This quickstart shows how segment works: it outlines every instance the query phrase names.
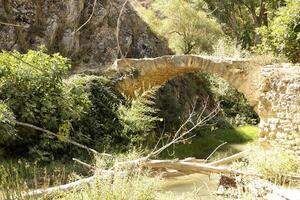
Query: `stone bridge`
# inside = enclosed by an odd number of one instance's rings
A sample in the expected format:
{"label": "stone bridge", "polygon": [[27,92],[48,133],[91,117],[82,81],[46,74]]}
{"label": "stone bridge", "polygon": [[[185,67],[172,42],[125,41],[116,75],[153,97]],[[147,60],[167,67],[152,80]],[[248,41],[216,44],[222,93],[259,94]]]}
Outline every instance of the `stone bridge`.
{"label": "stone bridge", "polygon": [[279,145],[289,149],[300,155],[300,72],[299,67],[283,65],[277,66],[269,66],[263,67],[246,60],[221,59],[217,58],[189,55],[173,55],[155,58],[133,59],[120,59],[115,62],[113,66],[108,69],[106,73],[120,78],[117,84],[119,90],[128,96],[134,97],[137,91],[142,91],[152,87],[161,85],[181,74],[195,72],[202,72],[215,74],[229,82],[235,88],[242,93],[260,117],[260,140],[272,145]]}
{"label": "stone bridge", "polygon": [[134,59],[118,59],[109,70],[110,72],[119,73],[119,76],[125,76],[118,84],[118,89],[128,96],[134,97],[135,93],[138,89],[144,90],[154,86],[162,85],[168,81],[176,77],[185,73],[196,72],[203,72],[215,74],[229,82],[230,84],[240,92],[244,94],[250,105],[257,108],[259,95],[258,90],[259,86],[258,79],[260,71],[260,67],[252,65],[247,61],[243,60],[230,60],[206,57],[187,55],[175,55],[171,56],[166,56],[154,58]]}

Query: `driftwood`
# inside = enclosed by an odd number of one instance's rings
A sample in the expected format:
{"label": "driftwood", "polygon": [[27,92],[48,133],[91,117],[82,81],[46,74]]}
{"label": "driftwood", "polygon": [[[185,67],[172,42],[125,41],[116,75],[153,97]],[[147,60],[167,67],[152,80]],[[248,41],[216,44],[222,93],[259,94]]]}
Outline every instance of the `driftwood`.
{"label": "driftwood", "polygon": [[122,178],[126,177],[126,173],[122,172],[115,173],[113,170],[102,170],[101,172],[101,176],[97,177],[99,176],[94,175],[90,177],[81,179],[70,183],[58,186],[51,187],[46,189],[39,189],[30,191],[21,195],[22,198],[27,199],[25,198],[30,198],[48,195],[53,194],[60,192],[74,190],[78,190],[82,188],[82,187],[86,185],[89,186],[93,184],[96,180],[108,180],[114,178],[115,174],[116,175],[121,178]]}
{"label": "driftwood", "polygon": [[167,168],[168,169],[174,169],[181,172],[194,173],[210,173],[225,174],[246,175],[257,175],[243,172],[239,170],[232,169],[224,167],[219,167],[213,166],[206,164],[192,163],[180,161],[175,161],[156,160],[152,160],[141,164],[145,167],[155,169]]}
{"label": "driftwood", "polygon": [[236,160],[240,159],[246,155],[250,152],[250,150],[246,150],[241,152],[228,157],[224,158],[223,159],[208,163],[209,165],[218,166],[230,163]]}
{"label": "driftwood", "polygon": [[89,185],[93,183],[94,183],[96,176],[95,178],[95,175],[93,176],[75,181],[67,184],[54,187],[52,187],[45,189],[39,189],[31,191],[28,192],[21,195],[21,197],[25,199],[28,198],[32,198],[46,195],[53,194],[59,192],[72,190],[76,188],[76,189],[80,189],[81,188],[85,185]]}
{"label": "driftwood", "polygon": [[[180,172],[195,173],[205,173],[203,174],[210,173],[220,174],[235,175],[239,175],[250,176],[262,178],[264,177],[261,174],[246,172],[239,170],[228,168],[227,167],[213,166],[210,164],[206,164],[192,163],[175,160],[172,161],[168,160],[152,160],[141,164],[145,167],[151,168],[154,169],[174,169]],[[296,181],[300,181],[300,176],[298,175],[286,175],[286,178],[292,180]]]}

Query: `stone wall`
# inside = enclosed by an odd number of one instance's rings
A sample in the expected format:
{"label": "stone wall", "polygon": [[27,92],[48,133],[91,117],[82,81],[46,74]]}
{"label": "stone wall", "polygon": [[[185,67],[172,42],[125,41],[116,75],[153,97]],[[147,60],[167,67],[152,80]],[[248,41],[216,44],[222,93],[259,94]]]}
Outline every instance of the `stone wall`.
{"label": "stone wall", "polygon": [[260,139],[263,144],[269,144],[272,146],[278,146],[282,147],[288,151],[295,153],[300,156],[300,66],[277,66],[264,67],[261,72],[260,93],[258,111],[260,118]]}

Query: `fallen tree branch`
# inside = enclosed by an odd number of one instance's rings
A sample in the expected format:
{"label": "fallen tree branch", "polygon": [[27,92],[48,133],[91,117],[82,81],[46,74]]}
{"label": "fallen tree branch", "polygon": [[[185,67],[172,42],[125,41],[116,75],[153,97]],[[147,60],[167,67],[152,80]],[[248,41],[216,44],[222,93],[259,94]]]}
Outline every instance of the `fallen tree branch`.
{"label": "fallen tree branch", "polygon": [[[255,173],[246,172],[239,170],[223,167],[214,166],[207,164],[191,163],[182,161],[174,160],[152,160],[142,164],[142,166],[149,168],[156,169],[162,169],[160,168],[167,169],[174,169],[181,172],[194,173],[213,173],[220,174],[237,175],[252,176],[256,177],[263,178],[263,176],[259,174]],[[292,180],[300,181],[300,176],[296,175],[287,175],[286,177]]]}
{"label": "fallen tree branch", "polygon": [[214,161],[207,164],[209,165],[217,166],[227,164],[239,159],[243,157],[249,153],[250,149],[243,151],[239,153],[233,155],[222,159],[220,160]]}
{"label": "fallen tree branch", "polygon": [[89,185],[95,182],[96,177],[95,175],[93,176],[75,181],[67,184],[58,186],[52,187],[45,189],[39,189],[31,191],[28,192],[21,195],[23,199],[24,198],[27,198],[32,197],[30,198],[37,197],[52,194],[57,192],[68,191],[74,189],[79,189],[83,187],[83,186],[87,184]]}
{"label": "fallen tree branch", "polygon": [[123,178],[127,176],[128,175],[124,172],[119,172],[115,173],[115,171],[111,170],[101,170],[100,173],[102,175],[98,176],[94,175],[90,177],[85,178],[66,184],[58,186],[51,187],[46,189],[39,189],[30,191],[22,194],[21,197],[26,199],[27,198],[31,198],[54,194],[58,192],[59,192],[82,189],[81,188],[86,185],[90,186],[97,180],[107,180],[111,178],[113,178],[117,175],[119,178]]}
{"label": "fallen tree branch", "polygon": [[159,169],[163,168],[174,169],[181,172],[196,173],[201,173],[205,172],[221,174],[226,174],[245,175],[245,174],[252,175],[238,170],[222,167],[217,167],[205,164],[192,163],[180,161],[174,161],[166,160],[168,161],[162,160],[152,160],[142,164],[142,166],[154,169]]}
{"label": "fallen tree branch", "polygon": [[[26,127],[34,129],[45,133],[51,136],[58,138],[59,136],[57,134],[50,131],[36,126],[28,123],[21,122],[14,120],[13,123],[15,123],[17,125]],[[79,143],[67,138],[65,138],[65,141],[72,144],[76,146],[87,150],[88,151],[92,152],[96,154],[102,154],[93,149]]]}

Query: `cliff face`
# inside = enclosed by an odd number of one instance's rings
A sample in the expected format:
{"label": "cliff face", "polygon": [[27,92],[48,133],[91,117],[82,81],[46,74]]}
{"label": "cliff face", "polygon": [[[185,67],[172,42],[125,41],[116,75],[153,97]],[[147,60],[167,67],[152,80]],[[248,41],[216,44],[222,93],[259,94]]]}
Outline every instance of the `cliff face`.
{"label": "cliff face", "polygon": [[[121,7],[125,0],[97,0],[92,18],[84,27],[77,32],[76,31],[90,16],[93,11],[94,0],[0,0],[0,22],[10,23],[19,26],[6,25],[0,24],[0,50],[11,50],[15,49],[24,52],[29,49],[34,49],[41,45],[45,45],[50,52],[59,52],[66,56],[71,58],[78,67],[77,70],[85,70],[84,66],[90,71],[98,71],[111,64],[114,60],[120,56],[117,46],[116,31],[117,21]],[[121,20],[119,38],[122,51],[127,57],[141,58],[142,57],[153,57],[171,53],[167,47],[166,42],[156,37],[138,15],[129,2],[124,10]]]}

